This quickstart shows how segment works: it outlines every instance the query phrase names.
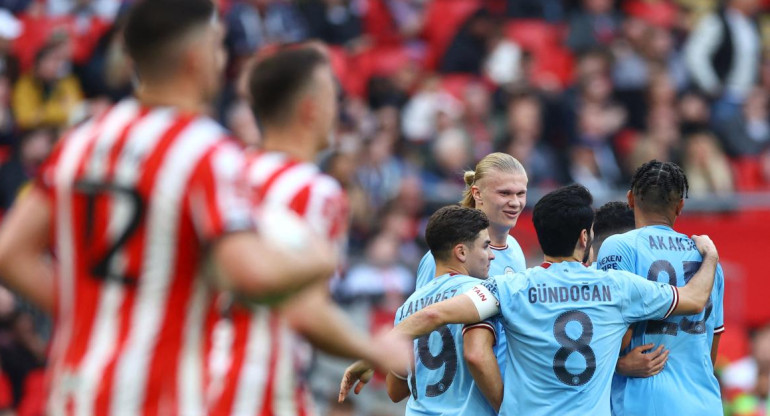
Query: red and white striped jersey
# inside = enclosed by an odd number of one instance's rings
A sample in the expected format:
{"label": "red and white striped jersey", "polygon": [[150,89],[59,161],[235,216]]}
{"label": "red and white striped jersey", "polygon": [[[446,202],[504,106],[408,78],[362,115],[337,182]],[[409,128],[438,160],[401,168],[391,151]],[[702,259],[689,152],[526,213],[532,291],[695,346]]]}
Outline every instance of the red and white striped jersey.
{"label": "red and white striped jersey", "polygon": [[[211,416],[296,416],[313,414],[312,402],[303,376],[307,369],[311,352],[308,345],[291,329],[279,314],[266,307],[252,307],[234,306],[225,320],[213,316],[209,322],[212,338],[208,345],[209,357],[212,361],[211,386],[210,392],[212,400]],[[335,179],[324,174],[312,163],[294,161],[285,155],[277,152],[253,153],[247,157],[247,181],[252,188],[254,210],[268,210],[272,207],[289,208],[304,218],[319,235],[324,236],[343,249],[347,238],[348,204],[346,195]]]}
{"label": "red and white striped jersey", "polygon": [[244,160],[242,151],[212,119],[181,113],[171,108],[144,108],[135,100],[122,101],[102,115],[74,129],[63,138],[44,167],[37,182],[52,200],[56,265],[56,326],[51,349],[49,415],[205,415],[204,388],[203,326],[211,293],[201,274],[206,244],[227,232],[252,228],[252,217],[242,174]]}

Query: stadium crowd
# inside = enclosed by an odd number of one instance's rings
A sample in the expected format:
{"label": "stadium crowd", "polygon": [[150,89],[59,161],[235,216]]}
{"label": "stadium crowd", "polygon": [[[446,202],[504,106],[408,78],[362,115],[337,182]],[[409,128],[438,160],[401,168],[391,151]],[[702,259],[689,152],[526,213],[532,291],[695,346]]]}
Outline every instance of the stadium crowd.
{"label": "stadium crowd", "polygon": [[[770,2],[757,0],[297,0],[219,0],[219,6],[227,27],[226,44],[229,55],[226,86],[210,112],[248,146],[259,147],[260,133],[249,107],[244,72],[256,55],[307,40],[319,40],[327,45],[339,86],[340,115],[331,147],[319,164],[343,185],[350,200],[351,224],[346,273],[332,284],[335,298],[357,317],[358,323],[372,331],[392,324],[394,312],[414,289],[414,271],[426,247],[421,237],[427,216],[440,206],[457,201],[465,186],[461,173],[491,151],[509,152],[525,166],[531,192],[538,194],[575,181],[585,185],[599,201],[610,199],[627,186],[636,167],[650,159],[678,162],[686,172],[692,196],[770,190],[770,23],[762,14],[770,11]],[[0,0],[0,215],[11,206],[48,155],[61,132],[133,93],[132,66],[123,50],[122,29],[129,0]],[[0,406],[11,414],[36,415],[42,411],[42,375],[50,327],[44,316],[7,292],[0,292]],[[725,409],[735,415],[762,415],[770,378],[768,329],[760,329],[752,339],[752,356],[725,374],[735,391],[724,397],[737,400]],[[340,364],[320,358],[316,364],[318,403],[330,404]],[[334,405],[329,414],[352,412],[348,405]]]}

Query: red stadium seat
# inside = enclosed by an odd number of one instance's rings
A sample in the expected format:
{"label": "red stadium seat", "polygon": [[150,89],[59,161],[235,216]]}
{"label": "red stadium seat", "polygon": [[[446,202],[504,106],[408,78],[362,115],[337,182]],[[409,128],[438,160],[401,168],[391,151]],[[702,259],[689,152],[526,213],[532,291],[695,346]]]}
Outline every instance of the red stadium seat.
{"label": "red stadium seat", "polygon": [[564,39],[566,30],[564,26],[552,24],[538,19],[524,19],[522,20],[515,20],[506,24],[505,29],[505,36],[517,44],[523,49],[528,51],[535,52],[544,48],[552,48],[562,43]]}
{"label": "red stadium seat", "polygon": [[566,87],[572,82],[574,66],[574,58],[570,50],[562,46],[556,46],[542,49],[533,55],[534,60],[533,65],[532,81],[534,85],[543,88],[548,88],[556,84],[557,87],[562,88]]}
{"label": "red stadium seat", "polygon": [[24,28],[20,37],[14,42],[13,52],[18,57],[22,72],[28,70],[33,66],[35,55],[42,46],[50,39],[53,34],[61,32],[66,33],[72,42],[72,54],[73,62],[80,64],[87,62],[100,38],[110,27],[109,23],[98,18],[93,17],[84,21],[72,16],[53,17],[26,14],[19,16]]}
{"label": "red stadium seat", "polygon": [[423,32],[423,36],[428,43],[429,52],[425,64],[426,68],[433,70],[437,68],[441,58],[458,30],[468,17],[481,7],[481,3],[476,0],[434,0],[428,3],[426,13],[426,22]]}
{"label": "red stadium seat", "polygon": [[487,86],[485,80],[478,76],[472,75],[470,74],[458,73],[456,74],[447,74],[441,78],[441,85],[442,89],[456,98],[461,101],[464,100],[465,92],[469,84],[476,83],[482,83]]}
{"label": "red stadium seat", "polygon": [[366,12],[363,19],[364,32],[372,38],[377,45],[400,43],[400,35],[391,15],[384,0],[366,0]]}
{"label": "red stadium seat", "polygon": [[366,86],[369,79],[374,76],[389,76],[408,65],[412,62],[414,58],[410,54],[407,48],[402,45],[395,45],[391,46],[376,46],[349,58],[348,65],[355,70],[346,71],[350,79],[345,83],[346,89],[351,95],[358,96],[362,96],[366,91]]}
{"label": "red stadium seat", "polygon": [[736,190],[741,191],[754,191],[768,188],[769,184],[764,179],[761,171],[761,167],[759,159],[751,157],[742,157],[738,158],[734,158],[731,162],[735,179]]}
{"label": "red stadium seat", "polygon": [[676,6],[667,1],[659,1],[655,2],[647,1],[634,0],[627,2],[624,6],[624,11],[628,14],[643,20],[652,25],[668,28],[672,28],[676,24],[678,16],[678,11]]}

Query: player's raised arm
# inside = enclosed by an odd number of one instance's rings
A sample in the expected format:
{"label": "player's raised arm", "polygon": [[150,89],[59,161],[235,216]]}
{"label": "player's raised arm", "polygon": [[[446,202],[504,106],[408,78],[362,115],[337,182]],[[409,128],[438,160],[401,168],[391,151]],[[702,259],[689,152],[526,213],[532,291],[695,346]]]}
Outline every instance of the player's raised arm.
{"label": "player's raised arm", "polygon": [[698,271],[688,283],[684,287],[678,288],[678,303],[671,314],[677,315],[687,315],[700,313],[705,307],[707,303],[713,287],[716,270],[719,259],[718,253],[714,244],[708,236],[705,235],[701,236],[695,235],[691,237],[695,243],[697,248],[703,257],[703,261]]}
{"label": "player's raised arm", "polygon": [[53,311],[54,299],[53,268],[51,262],[47,257],[49,251],[51,231],[51,207],[49,201],[40,189],[34,187],[24,196],[19,198],[13,209],[9,213],[0,231],[0,275],[9,288],[27,299],[45,311],[49,312]]}
{"label": "player's raised arm", "polygon": [[294,293],[317,281],[331,277],[336,264],[336,254],[330,245],[317,238],[308,239],[306,246],[301,252],[279,248],[266,237],[255,233],[245,232],[228,235],[215,242],[212,253],[219,274],[230,288],[250,299],[267,301],[272,298]]}

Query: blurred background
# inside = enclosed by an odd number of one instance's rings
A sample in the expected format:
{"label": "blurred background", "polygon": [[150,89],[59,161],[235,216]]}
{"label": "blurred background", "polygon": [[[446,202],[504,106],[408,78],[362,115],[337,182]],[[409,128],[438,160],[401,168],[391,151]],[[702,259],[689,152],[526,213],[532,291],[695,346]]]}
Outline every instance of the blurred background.
{"label": "blurred background", "polygon": [[[416,267],[426,247],[422,238],[426,218],[438,207],[458,201],[464,186],[461,173],[490,151],[504,151],[518,158],[529,172],[529,206],[550,189],[573,182],[583,183],[600,203],[624,199],[634,168],[652,158],[680,163],[690,180],[690,196],[675,228],[687,234],[709,234],[719,247],[726,278],[725,327],[718,365],[727,415],[766,415],[770,376],[770,281],[763,256],[770,252],[770,0],[219,0],[229,55],[225,87],[210,113],[249,146],[259,146],[260,135],[247,103],[243,69],[249,59],[261,52],[312,39],[326,42],[339,83],[340,116],[333,144],[318,163],[345,186],[351,201],[351,231],[346,273],[332,284],[334,295],[362,328],[372,331],[392,324],[394,312],[413,289]],[[22,193],[62,131],[132,93],[132,68],[122,49],[121,28],[129,0],[0,0],[0,217]],[[21,300],[0,289],[0,414],[42,415],[44,357],[51,328],[48,319]],[[336,405],[336,390],[346,362],[318,356],[310,376],[322,415],[403,415],[403,405],[389,404],[381,379],[345,405]],[[530,266],[541,263],[531,217],[526,213],[512,232],[525,251]]]}

